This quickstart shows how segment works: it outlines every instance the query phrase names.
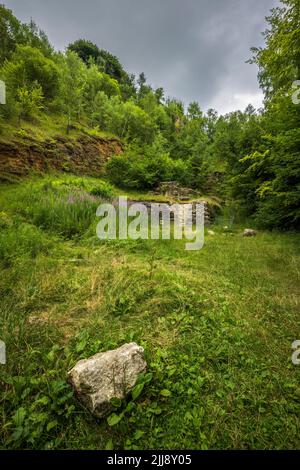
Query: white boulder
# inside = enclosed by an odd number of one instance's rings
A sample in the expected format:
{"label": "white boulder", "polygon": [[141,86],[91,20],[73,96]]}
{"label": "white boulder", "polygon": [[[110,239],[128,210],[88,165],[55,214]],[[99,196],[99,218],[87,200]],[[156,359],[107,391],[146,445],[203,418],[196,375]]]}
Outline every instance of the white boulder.
{"label": "white boulder", "polygon": [[68,378],[81,402],[96,416],[100,418],[110,413],[113,408],[110,402],[113,397],[123,399],[136,384],[138,376],[146,370],[147,365],[144,359],[144,349],[135,343],[127,343],[117,349],[97,354],[87,359],[79,361],[68,373]]}

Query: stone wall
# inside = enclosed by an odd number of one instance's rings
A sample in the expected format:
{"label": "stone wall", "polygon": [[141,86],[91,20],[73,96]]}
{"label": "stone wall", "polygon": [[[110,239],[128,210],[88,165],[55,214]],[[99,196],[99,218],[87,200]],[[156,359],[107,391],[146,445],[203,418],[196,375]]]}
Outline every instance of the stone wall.
{"label": "stone wall", "polygon": [[[170,201],[166,202],[167,201],[160,201],[156,200],[150,201],[132,200],[128,200],[128,208],[133,204],[137,203],[141,203],[146,206],[149,214],[150,214],[152,204],[158,204],[170,206],[173,204],[178,205],[175,212],[170,210],[169,211],[171,221],[174,221],[176,215],[180,219],[178,220],[183,221],[185,216],[185,211],[189,203],[185,202],[179,202],[175,203]],[[201,199],[192,202],[193,209],[192,210],[192,223],[196,223],[196,203],[204,203],[204,216],[205,226],[209,226],[212,221],[212,212],[207,202]]]}

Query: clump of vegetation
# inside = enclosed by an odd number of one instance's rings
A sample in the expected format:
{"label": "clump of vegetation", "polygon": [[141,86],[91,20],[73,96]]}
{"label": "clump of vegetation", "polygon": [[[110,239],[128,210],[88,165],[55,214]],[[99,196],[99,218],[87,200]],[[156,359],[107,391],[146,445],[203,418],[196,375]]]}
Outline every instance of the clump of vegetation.
{"label": "clump of vegetation", "polygon": [[[39,228],[48,230],[53,233],[69,239],[76,237],[82,237],[94,222],[97,208],[101,202],[113,196],[113,188],[105,182],[100,180],[96,183],[91,178],[84,179],[75,177],[56,178],[52,181],[48,178],[41,184],[32,184],[29,182],[20,187],[17,193],[13,191],[11,195],[10,208],[16,214],[29,224],[32,224]],[[20,196],[23,202],[20,206]]]}
{"label": "clump of vegetation", "polygon": [[113,156],[106,166],[107,173],[111,181],[116,185],[120,187],[143,190],[144,189],[155,189],[161,181],[178,181],[183,185],[187,185],[189,180],[189,165],[182,160],[173,160],[164,150],[160,144],[143,147],[143,154],[139,147],[134,146],[125,153],[125,155]]}
{"label": "clump of vegetation", "polygon": [[[63,179],[59,178],[56,180],[50,179],[50,187],[57,188],[62,188],[67,187],[76,190],[81,189],[90,194],[94,196],[98,196],[100,198],[110,200],[115,196],[115,189],[111,184],[106,181],[98,179],[92,178],[84,178],[76,176],[70,176],[66,175]],[[44,187],[47,187],[47,183],[46,183]]]}

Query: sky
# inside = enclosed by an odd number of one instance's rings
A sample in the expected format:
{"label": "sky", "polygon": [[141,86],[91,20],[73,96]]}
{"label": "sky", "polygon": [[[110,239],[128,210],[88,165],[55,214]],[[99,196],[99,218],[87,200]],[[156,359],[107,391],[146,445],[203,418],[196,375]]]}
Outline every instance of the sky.
{"label": "sky", "polygon": [[198,101],[203,111],[213,107],[221,114],[239,109],[244,110],[250,102],[257,108],[261,107],[263,97],[257,81],[257,66],[245,63],[251,56],[250,47],[263,45],[262,31],[266,28],[265,18],[273,7],[278,5],[279,0],[77,0],[1,0],[20,20],[28,22],[32,18],[47,34],[55,49],[64,50],[69,43],[81,38],[88,39],[117,56],[127,72],[138,75],[141,71],[145,73],[147,80],[154,88],[164,87],[166,97],[175,97],[182,100],[187,106],[190,101]]}

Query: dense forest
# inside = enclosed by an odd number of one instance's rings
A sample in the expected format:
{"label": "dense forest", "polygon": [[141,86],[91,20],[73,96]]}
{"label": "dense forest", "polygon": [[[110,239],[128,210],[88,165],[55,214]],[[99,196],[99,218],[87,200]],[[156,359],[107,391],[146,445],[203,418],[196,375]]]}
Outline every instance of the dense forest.
{"label": "dense forest", "polygon": [[5,5],[0,6],[0,79],[5,82],[7,90],[7,105],[0,108],[3,135],[3,123],[12,122],[21,128],[24,121],[38,121],[46,114],[50,119],[59,116],[64,120],[66,133],[71,133],[79,122],[95,132],[99,129],[118,137],[127,144],[124,154],[111,158],[105,170],[113,184],[133,189],[153,189],[160,181],[175,180],[185,186],[199,190],[203,194],[213,194],[225,200],[232,216],[252,218],[257,225],[266,228],[294,229],[300,226],[300,108],[297,85],[299,76],[300,57],[299,0],[283,0],[280,8],[274,8],[267,19],[269,27],[264,34],[265,48],[253,49],[249,62],[259,66],[259,81],[265,95],[264,108],[256,110],[251,104],[243,111],[236,111],[220,117],[214,109],[203,112],[199,103],[193,102],[186,107],[179,99],[165,97],[163,88],[153,89],[142,72],[137,78],[124,70],[118,58],[85,39],[80,39],[69,45],[66,51],[58,52],[53,49],[45,33],[32,21],[28,24],[22,24]]}

